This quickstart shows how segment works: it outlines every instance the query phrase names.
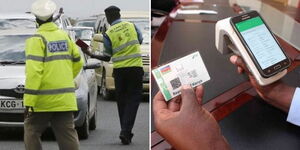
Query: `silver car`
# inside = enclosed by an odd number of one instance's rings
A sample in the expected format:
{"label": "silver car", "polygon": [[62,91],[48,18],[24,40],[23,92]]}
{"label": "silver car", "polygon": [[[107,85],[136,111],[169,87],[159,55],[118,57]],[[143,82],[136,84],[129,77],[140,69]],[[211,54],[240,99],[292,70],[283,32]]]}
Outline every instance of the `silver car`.
{"label": "silver car", "polygon": [[[13,30],[2,30],[0,33],[0,99],[0,127],[22,127],[24,118],[23,115],[24,109],[23,102],[22,98],[23,98],[25,78],[25,40],[31,36],[36,33],[36,29],[15,29]],[[76,92],[78,107],[78,111],[74,113],[74,119],[75,125],[81,138],[88,138],[89,134],[89,129],[93,130],[96,128],[97,100],[97,85],[96,80],[95,73],[94,69],[100,66],[100,62],[94,59],[89,59],[81,52],[81,56],[84,61],[84,67],[74,81],[76,85]]]}

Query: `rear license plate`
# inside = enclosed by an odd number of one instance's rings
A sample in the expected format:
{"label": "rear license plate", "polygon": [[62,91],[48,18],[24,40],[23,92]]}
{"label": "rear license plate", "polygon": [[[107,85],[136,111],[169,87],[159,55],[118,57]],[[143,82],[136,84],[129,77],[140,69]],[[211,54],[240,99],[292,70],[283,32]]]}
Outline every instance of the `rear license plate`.
{"label": "rear license plate", "polygon": [[0,109],[22,109],[23,107],[23,100],[0,100]]}

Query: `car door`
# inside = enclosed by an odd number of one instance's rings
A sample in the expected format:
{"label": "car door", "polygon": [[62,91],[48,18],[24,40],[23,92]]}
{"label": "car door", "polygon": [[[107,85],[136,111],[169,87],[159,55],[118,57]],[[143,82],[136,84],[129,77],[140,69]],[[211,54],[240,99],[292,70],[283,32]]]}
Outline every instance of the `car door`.
{"label": "car door", "polygon": [[[89,111],[91,117],[96,107],[97,103],[97,84],[95,70],[93,69],[86,69],[85,71],[84,69],[85,76],[87,80],[88,84],[89,92],[89,96],[90,100],[89,107],[90,108]],[[86,61],[86,64],[89,64],[90,57],[84,54],[83,55]]]}

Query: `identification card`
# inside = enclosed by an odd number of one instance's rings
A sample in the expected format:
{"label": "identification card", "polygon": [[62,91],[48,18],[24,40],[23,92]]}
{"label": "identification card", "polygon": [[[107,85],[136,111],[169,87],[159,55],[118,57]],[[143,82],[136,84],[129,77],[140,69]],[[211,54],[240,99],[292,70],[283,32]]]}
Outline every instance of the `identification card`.
{"label": "identification card", "polygon": [[205,82],[210,80],[210,77],[201,56],[199,52],[198,51],[181,58],[152,70],[152,73],[166,101],[168,101],[174,97],[175,97],[181,94],[180,90],[182,85],[190,85],[193,87],[195,87]]}

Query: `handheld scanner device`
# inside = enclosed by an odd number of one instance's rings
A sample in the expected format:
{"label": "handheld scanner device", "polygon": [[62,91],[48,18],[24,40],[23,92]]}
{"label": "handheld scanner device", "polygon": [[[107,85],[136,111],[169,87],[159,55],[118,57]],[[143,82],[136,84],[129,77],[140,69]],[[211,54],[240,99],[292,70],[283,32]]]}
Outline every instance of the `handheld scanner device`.
{"label": "handheld scanner device", "polygon": [[256,11],[252,11],[245,14],[240,15],[232,18],[228,18],[221,20],[216,23],[215,31],[215,44],[218,51],[222,54],[228,54],[232,52],[241,57],[244,61],[248,69],[253,75],[259,84],[262,86],[270,84],[280,79],[287,73],[287,69],[290,65],[290,60],[282,49],[274,36],[258,13]]}

